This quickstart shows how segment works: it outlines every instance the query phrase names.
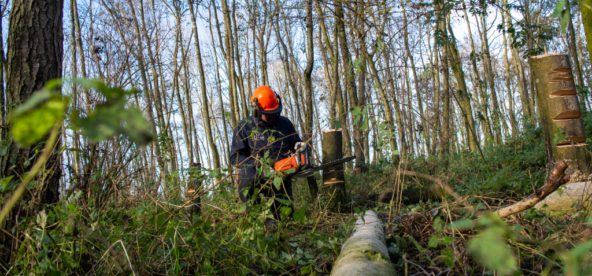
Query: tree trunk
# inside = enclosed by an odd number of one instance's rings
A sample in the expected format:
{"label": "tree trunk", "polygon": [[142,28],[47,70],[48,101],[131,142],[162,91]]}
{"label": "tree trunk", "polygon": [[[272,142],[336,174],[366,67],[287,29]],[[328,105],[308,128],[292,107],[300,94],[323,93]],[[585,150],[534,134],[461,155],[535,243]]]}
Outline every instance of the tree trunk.
{"label": "tree trunk", "polygon": [[[335,3],[336,22],[338,42],[342,57],[342,63],[345,81],[344,82],[347,95],[349,99],[349,110],[352,110],[356,108],[364,108],[359,105],[355,76],[354,65],[349,49],[349,45],[345,31],[343,4],[341,0],[336,0]],[[356,114],[352,113],[352,119],[351,130],[353,133],[354,153],[362,160],[357,160],[357,164],[363,162],[364,151],[362,143],[362,131],[359,129],[363,120],[363,112],[359,112]]]}
{"label": "tree trunk", "polygon": [[406,54],[405,63],[409,60],[411,64],[411,68],[415,87],[415,93],[417,100],[418,107],[421,118],[421,125],[423,129],[422,134],[423,132],[424,143],[427,147],[427,152],[430,152],[430,138],[428,132],[428,127],[426,119],[426,115],[424,111],[423,102],[421,95],[414,59],[409,46],[408,36],[407,17],[405,8],[406,4],[405,0],[401,0],[402,10],[403,14],[402,19],[403,17],[404,33],[404,45],[406,50]]}
{"label": "tree trunk", "polygon": [[[440,140],[440,149],[444,154],[448,154],[450,150],[450,95],[448,63],[448,47],[442,45],[442,53],[441,62],[443,69],[444,76],[443,77],[443,90],[442,94],[443,108],[443,121],[442,119],[443,127],[443,132],[442,136]],[[442,17],[441,13],[444,6],[443,2],[440,0],[438,0],[440,10],[438,15],[437,24],[442,36],[447,37],[446,19]]]}
{"label": "tree trunk", "polygon": [[[49,80],[62,77],[63,43],[63,0],[17,0],[12,2],[12,7],[9,19],[9,31],[7,47],[6,98],[8,104],[19,104],[27,100],[37,91],[42,89]],[[14,176],[15,181],[29,171],[38,157],[34,146],[23,148],[18,148],[15,143],[11,143],[8,154],[7,164],[2,164],[2,177]],[[40,195],[32,195],[39,200],[38,204],[48,204],[57,202],[59,198],[59,186],[62,173],[61,154],[51,153],[48,158],[45,166],[52,171],[50,175],[40,179],[38,185],[43,185]],[[0,260],[5,263],[10,263],[11,254],[17,250],[11,250],[13,241],[12,236],[5,234],[5,231],[12,234],[16,213],[12,212],[4,225],[0,225],[0,243],[5,247],[0,253]],[[62,148],[59,140],[54,148],[58,149]]]}
{"label": "tree trunk", "polygon": [[[344,164],[338,164],[323,170],[323,183],[322,192],[324,196],[325,204],[326,208],[332,212],[347,212],[347,193],[345,185]],[[342,143],[342,131],[340,130],[331,129],[324,131],[322,141],[322,159],[323,163],[328,163],[343,158]]]}
{"label": "tree trunk", "polygon": [[582,116],[572,75],[572,70],[570,65],[569,56],[560,54],[534,56],[528,60],[537,85],[537,99],[540,121],[544,129],[548,163],[565,159],[571,159],[575,162],[571,165],[587,176],[589,157],[584,146],[586,138],[583,125]]}
{"label": "tree trunk", "polygon": [[[572,59],[574,63],[574,69],[578,86],[577,87],[578,92],[585,87],[579,59],[578,58],[577,48],[576,43],[576,38],[577,34],[575,32],[573,25],[571,11],[571,6],[568,0],[566,0],[565,6],[567,14],[569,18],[568,20],[569,40],[568,45],[569,43],[569,51]],[[583,96],[585,95],[578,93],[579,98],[580,102],[580,109],[585,112],[586,108],[585,102],[589,100]]]}
{"label": "tree trunk", "polygon": [[312,0],[307,0],[306,32],[307,36],[307,65],[304,71],[305,102],[304,108],[305,112],[304,121],[304,132],[302,135],[304,141],[308,143],[311,142],[313,129],[313,98],[312,77],[312,73],[314,62],[313,32],[313,13]]}
{"label": "tree trunk", "polygon": [[220,163],[218,150],[213,138],[211,124],[211,120],[209,108],[209,104],[206,87],[206,82],[202,59],[198,33],[196,24],[194,8],[193,9],[194,2],[193,0],[189,0],[190,13],[192,22],[192,28],[193,34],[196,50],[196,57],[198,65],[198,70],[199,72],[202,96],[203,113],[202,116],[204,116],[205,128],[209,143],[212,154],[214,169],[220,169]]}
{"label": "tree trunk", "polygon": [[461,111],[464,123],[465,129],[469,138],[469,147],[472,152],[478,148],[478,141],[475,130],[472,108],[470,103],[469,94],[465,80],[465,76],[462,65],[456,42],[456,40],[449,22],[446,25],[448,28],[449,33],[447,37],[449,41],[446,46],[448,48],[449,60],[450,66],[455,76],[457,81],[459,101],[459,107]]}

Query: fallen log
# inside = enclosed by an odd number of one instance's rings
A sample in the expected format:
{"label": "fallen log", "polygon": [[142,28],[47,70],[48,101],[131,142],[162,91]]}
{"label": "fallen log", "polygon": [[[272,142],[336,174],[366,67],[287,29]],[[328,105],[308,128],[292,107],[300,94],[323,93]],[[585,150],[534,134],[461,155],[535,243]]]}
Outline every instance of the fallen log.
{"label": "fallen log", "polygon": [[[421,201],[425,201],[429,200],[436,201],[441,201],[445,194],[442,188],[438,185],[431,185],[427,187],[413,187],[404,189],[401,194],[402,199],[401,202],[406,205],[415,204],[419,203]],[[393,200],[394,201],[399,201],[399,194],[397,193],[393,196],[394,192],[390,189],[381,193],[375,193],[371,194],[363,199],[384,203],[389,203]]]}
{"label": "fallen log", "polygon": [[381,220],[378,217],[375,212],[368,210],[363,216],[359,216],[352,234],[344,244],[332,270],[331,275],[337,276],[362,275],[370,276],[379,275],[396,275],[395,270],[389,258],[388,250],[385,244],[384,232]]}
{"label": "fallen log", "polygon": [[585,206],[591,203],[592,193],[592,182],[575,182],[569,183],[561,187],[562,191],[559,194],[559,189],[551,194],[546,198],[537,203],[534,207],[538,210],[550,214],[562,214],[568,212],[573,212],[575,208],[574,204],[576,201],[580,201],[578,205],[581,206]]}
{"label": "fallen log", "polygon": [[553,192],[557,190],[560,186],[568,182],[571,176],[563,174],[568,166],[566,162],[563,160],[557,163],[543,187],[538,189],[532,194],[526,198],[516,203],[506,207],[499,209],[496,213],[502,218],[528,209],[534,206],[539,202],[544,199]]}

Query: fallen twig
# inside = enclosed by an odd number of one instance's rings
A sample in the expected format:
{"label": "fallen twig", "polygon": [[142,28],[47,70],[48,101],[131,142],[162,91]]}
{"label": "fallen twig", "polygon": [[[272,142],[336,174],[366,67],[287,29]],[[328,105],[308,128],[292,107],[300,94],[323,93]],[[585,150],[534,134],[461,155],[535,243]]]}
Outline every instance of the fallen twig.
{"label": "fallen twig", "polygon": [[532,194],[526,198],[516,203],[498,210],[495,212],[502,218],[528,209],[532,207],[545,198],[553,192],[557,190],[560,186],[568,182],[571,176],[563,174],[568,166],[566,162],[563,160],[557,163],[554,168],[550,176],[547,180],[543,187],[539,188]]}

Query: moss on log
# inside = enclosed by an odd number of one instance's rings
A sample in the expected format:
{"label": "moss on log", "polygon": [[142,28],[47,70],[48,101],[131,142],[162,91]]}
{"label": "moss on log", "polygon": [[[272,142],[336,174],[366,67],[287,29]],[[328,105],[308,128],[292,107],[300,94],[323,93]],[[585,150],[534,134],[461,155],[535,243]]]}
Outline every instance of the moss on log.
{"label": "moss on log", "polygon": [[[341,212],[348,211],[346,207],[347,199],[347,194],[345,185],[344,168],[344,164],[338,164],[331,167],[324,169],[322,174],[323,178],[322,192],[326,205],[326,209],[332,212]],[[342,131],[340,130],[331,129],[326,131],[323,134],[322,147],[322,163],[328,163],[335,160],[343,158],[342,141]]]}
{"label": "moss on log", "polygon": [[385,244],[384,232],[381,220],[378,217],[375,212],[368,210],[363,217],[358,217],[353,233],[343,245],[340,254],[333,267],[331,274],[335,276],[363,275],[367,276],[390,275],[396,275],[395,270],[389,258],[388,250]]}

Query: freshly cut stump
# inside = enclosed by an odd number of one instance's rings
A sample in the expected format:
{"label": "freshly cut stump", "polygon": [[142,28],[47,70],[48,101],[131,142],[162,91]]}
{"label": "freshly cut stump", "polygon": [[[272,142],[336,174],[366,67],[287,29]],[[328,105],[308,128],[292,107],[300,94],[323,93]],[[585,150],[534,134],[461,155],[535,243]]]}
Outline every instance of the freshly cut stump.
{"label": "freshly cut stump", "polygon": [[390,275],[396,275],[395,270],[389,258],[388,250],[385,244],[384,232],[381,221],[377,216],[375,212],[368,210],[363,217],[359,216],[352,234],[342,247],[340,254],[336,261],[331,274],[335,276],[363,275],[367,276]]}

